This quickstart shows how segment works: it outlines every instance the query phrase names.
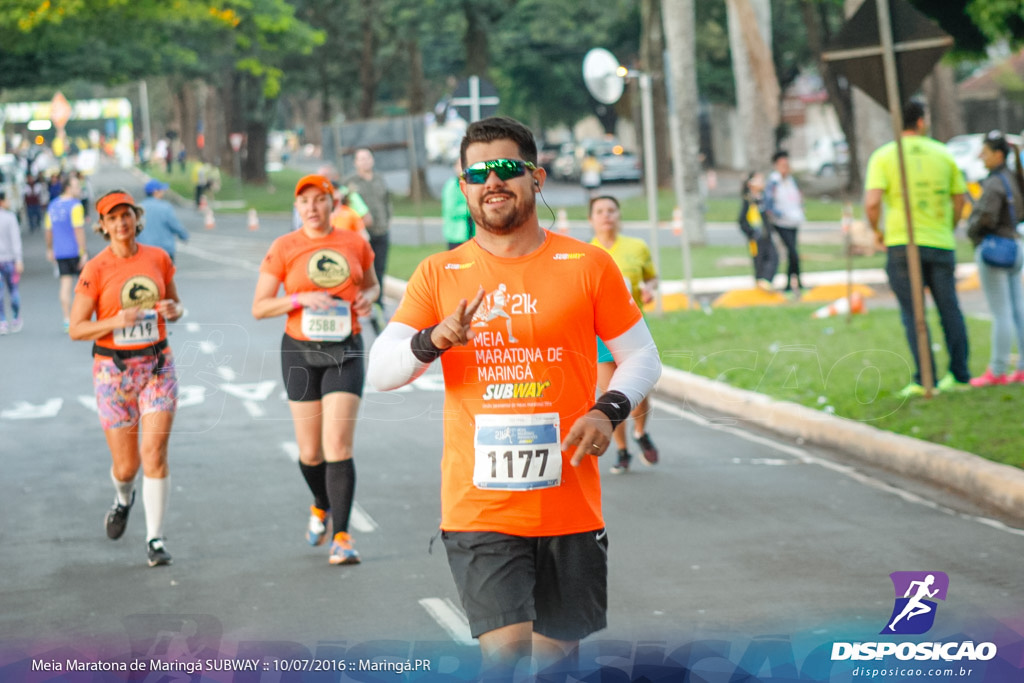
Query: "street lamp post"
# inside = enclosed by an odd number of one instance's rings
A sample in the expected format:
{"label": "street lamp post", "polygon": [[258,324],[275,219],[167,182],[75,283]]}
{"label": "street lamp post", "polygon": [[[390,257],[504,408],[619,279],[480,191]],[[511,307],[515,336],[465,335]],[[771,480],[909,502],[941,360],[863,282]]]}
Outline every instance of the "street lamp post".
{"label": "street lamp post", "polygon": [[[658,221],[656,156],[655,150],[654,129],[652,75],[648,73],[619,67],[618,75],[623,78],[636,78],[639,84],[641,96],[641,114],[643,133],[644,178],[651,234],[650,245],[655,272],[660,272]],[[662,297],[659,287],[655,291],[655,312],[659,315],[663,312]]]}

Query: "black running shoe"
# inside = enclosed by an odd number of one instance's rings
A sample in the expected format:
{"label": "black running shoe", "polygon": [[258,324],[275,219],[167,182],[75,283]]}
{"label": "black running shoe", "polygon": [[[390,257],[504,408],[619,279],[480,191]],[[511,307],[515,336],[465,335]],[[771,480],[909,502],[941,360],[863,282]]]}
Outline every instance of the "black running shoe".
{"label": "black running shoe", "polygon": [[657,449],[646,432],[636,439],[641,449],[640,458],[647,465],[653,465],[658,463],[659,458],[659,454]]}
{"label": "black running shoe", "polygon": [[120,538],[125,531],[130,510],[135,500],[135,492],[133,489],[131,499],[127,505],[121,505],[116,499],[111,509],[106,513],[105,522],[105,528],[108,538],[115,540]]}
{"label": "black running shoe", "polygon": [[161,538],[157,538],[150,540],[147,544],[148,566],[153,567],[163,565],[169,565],[173,562],[171,556],[167,551]]}
{"label": "black running shoe", "polygon": [[628,470],[631,457],[627,449],[618,450],[617,461],[615,465],[613,465],[609,468],[609,472],[613,474],[621,474],[627,472]]}

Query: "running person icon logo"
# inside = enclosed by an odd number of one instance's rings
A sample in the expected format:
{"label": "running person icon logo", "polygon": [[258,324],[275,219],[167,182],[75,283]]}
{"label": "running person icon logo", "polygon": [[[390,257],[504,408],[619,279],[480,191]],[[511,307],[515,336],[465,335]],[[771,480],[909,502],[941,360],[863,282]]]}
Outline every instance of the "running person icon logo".
{"label": "running person icon logo", "polygon": [[350,275],[351,270],[348,262],[342,254],[332,249],[321,249],[311,255],[307,264],[307,275],[314,284],[325,289],[329,289],[340,285],[346,281]]}
{"label": "running person icon logo", "polygon": [[509,302],[505,284],[501,282],[496,290],[486,295],[481,305],[474,316],[473,327],[485,327],[496,318],[501,317],[505,319],[509,343],[514,343],[518,341],[514,336],[512,330],[512,320],[510,314],[505,310]]}
{"label": "running person icon logo", "polygon": [[889,574],[895,589],[895,601],[892,613],[886,627],[879,633],[886,634],[917,635],[926,633],[933,625],[938,604],[933,599],[945,600],[949,584],[949,578],[945,573],[936,571],[900,571]]}

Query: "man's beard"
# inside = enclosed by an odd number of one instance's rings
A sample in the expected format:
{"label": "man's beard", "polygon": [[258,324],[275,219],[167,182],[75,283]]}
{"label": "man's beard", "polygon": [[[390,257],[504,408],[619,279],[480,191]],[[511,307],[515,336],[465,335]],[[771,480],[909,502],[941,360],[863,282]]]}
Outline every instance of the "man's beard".
{"label": "man's beard", "polygon": [[494,217],[488,221],[483,210],[484,203],[489,195],[481,197],[480,205],[470,208],[471,216],[478,227],[492,234],[499,235],[506,235],[514,232],[532,218],[536,209],[535,200],[531,194],[521,200],[514,195],[502,193],[491,193],[492,195],[499,194],[510,197],[510,201],[515,202],[516,207],[512,212],[500,217]]}

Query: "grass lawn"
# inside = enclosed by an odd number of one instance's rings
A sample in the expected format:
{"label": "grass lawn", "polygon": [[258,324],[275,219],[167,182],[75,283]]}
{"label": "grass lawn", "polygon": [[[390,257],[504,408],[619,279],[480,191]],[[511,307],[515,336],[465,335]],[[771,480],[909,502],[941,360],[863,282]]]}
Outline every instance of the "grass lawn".
{"label": "grass lawn", "polygon": [[[810,317],[816,306],[795,304],[780,307],[673,313],[647,318],[665,364],[746,389],[869,424],[879,428],[971,452],[997,462],[1024,468],[1024,415],[1019,408],[1023,387],[1015,385],[936,395],[933,399],[901,399],[896,393],[911,380],[913,366],[897,310],[873,310],[847,323],[846,318],[815,320]],[[982,374],[989,356],[990,323],[968,319],[972,374]],[[935,352],[939,378],[944,374],[949,361],[941,344]],[[942,338],[935,314],[928,320],[936,340]]]}
{"label": "grass lawn", "polygon": [[[740,207],[739,195],[735,197],[712,197],[707,200],[705,218],[706,222],[736,222]],[[841,221],[842,203],[838,201],[827,201],[808,197],[805,203],[805,213],[808,221]],[[648,219],[647,202],[645,195],[620,200],[622,219],[628,221],[640,221]],[[676,205],[674,191],[661,189],[658,194],[658,207],[659,219],[665,221],[671,219],[673,210]],[[569,220],[587,220],[587,206],[553,207],[554,209],[565,208]],[[855,217],[861,215],[861,208],[855,203],[854,208]],[[614,186],[607,193],[615,196]]]}
{"label": "grass lawn", "polygon": [[[1017,384],[906,400],[895,394],[912,379],[913,366],[897,310],[875,309],[848,322],[844,318],[813,320],[811,314],[819,305],[791,304],[779,307],[739,309],[714,309],[710,315],[695,311],[671,313],[647,318],[665,364],[733,385],[866,423],[875,427],[968,451],[1001,463],[1024,467],[1024,412],[1019,409],[1024,388]],[[392,246],[388,273],[407,280],[421,259],[444,248],[440,244],[416,247]],[[968,318],[972,374],[983,374],[990,354],[990,322]],[[712,261],[725,255],[742,255],[742,249],[706,248],[695,250],[695,273],[728,274],[726,268],[713,269]],[[943,344],[936,346],[937,382],[949,365]],[[929,321],[934,340],[941,341],[941,328],[933,311]],[[875,255],[875,265],[881,267],[883,257]],[[840,258],[828,267],[842,267]],[[819,261],[808,260],[808,271]],[[664,249],[662,267],[668,270]],[[858,261],[858,267],[867,267],[865,259]],[[750,272],[747,265],[737,271]]]}
{"label": "grass lawn", "polygon": [[[292,203],[292,190],[302,174],[298,169],[287,168],[268,174],[268,186],[243,185],[232,176],[222,172],[221,188],[214,198],[219,201],[241,201],[245,203],[243,208],[223,208],[228,212],[242,212],[254,207],[260,212],[290,212]],[[192,179],[193,162],[189,162],[185,173],[178,171],[168,175],[163,164],[152,165],[145,171],[152,177],[168,183],[173,191],[185,198],[194,198],[194,185]],[[393,195],[395,215],[414,217],[418,214],[427,217],[439,217],[441,210],[439,198],[424,197],[418,207],[409,196]],[[710,198],[707,203],[706,220],[712,222],[735,222],[740,205],[739,198]],[[840,221],[842,204],[837,201],[826,201],[812,198],[807,200],[805,210],[809,221]],[[647,221],[647,204],[644,195],[622,200],[622,219],[628,221]],[[662,188],[659,192],[659,216],[661,220],[670,220],[675,202],[674,192]],[[553,207],[554,211],[564,207],[570,220],[583,220],[587,219],[587,208],[583,206]],[[859,213],[860,207],[855,205],[855,212]],[[609,192],[614,195],[614,187]]]}
{"label": "grass lawn", "polygon": [[[302,174],[298,169],[287,169],[269,174],[269,184],[265,186],[248,185],[240,183],[236,177],[221,173],[221,189],[212,197],[213,200],[223,202],[243,202],[243,207],[218,209],[227,212],[245,212],[254,207],[258,212],[291,213],[294,187]],[[169,184],[172,191],[189,200],[194,200],[195,188],[192,178],[192,171],[195,163],[190,161],[184,174],[178,170],[168,175],[163,165],[149,167],[146,172],[150,176]]]}
{"label": "grass lawn", "polygon": [[[752,268],[745,246],[702,246],[691,248],[693,276],[699,278],[741,275],[752,275]],[[438,243],[416,246],[392,245],[389,252],[388,274],[407,280],[421,260],[431,254],[446,250],[446,245]],[[843,270],[847,267],[843,245],[828,245],[808,244],[800,246],[801,266],[804,272]],[[684,277],[681,246],[661,246],[659,250],[659,265],[663,280],[678,280]],[[884,252],[869,257],[860,255],[854,259],[854,269],[884,268],[885,260]],[[958,240],[958,262],[970,262],[973,258],[973,250],[968,240]],[[785,266],[785,258],[783,254],[781,266]]]}

